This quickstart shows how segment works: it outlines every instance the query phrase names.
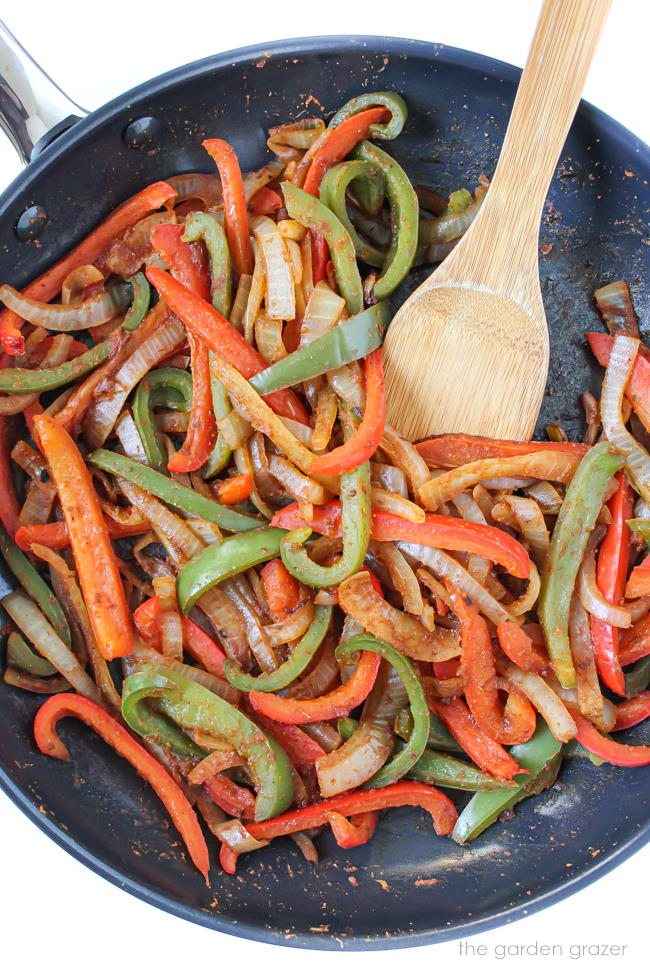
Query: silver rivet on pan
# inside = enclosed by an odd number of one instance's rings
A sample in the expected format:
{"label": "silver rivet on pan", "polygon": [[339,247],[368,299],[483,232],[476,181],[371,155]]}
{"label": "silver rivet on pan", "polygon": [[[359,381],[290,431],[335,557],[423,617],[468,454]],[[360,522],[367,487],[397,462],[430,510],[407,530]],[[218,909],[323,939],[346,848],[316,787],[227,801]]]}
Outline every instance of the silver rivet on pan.
{"label": "silver rivet on pan", "polygon": [[126,146],[130,148],[149,148],[157,141],[161,134],[163,129],[162,123],[154,117],[144,117],[134,121],[127,126],[123,134],[123,141]]}
{"label": "silver rivet on pan", "polygon": [[15,227],[15,231],[16,235],[21,242],[33,241],[38,239],[44,228],[48,219],[45,209],[39,205],[35,205],[26,209],[17,220]]}

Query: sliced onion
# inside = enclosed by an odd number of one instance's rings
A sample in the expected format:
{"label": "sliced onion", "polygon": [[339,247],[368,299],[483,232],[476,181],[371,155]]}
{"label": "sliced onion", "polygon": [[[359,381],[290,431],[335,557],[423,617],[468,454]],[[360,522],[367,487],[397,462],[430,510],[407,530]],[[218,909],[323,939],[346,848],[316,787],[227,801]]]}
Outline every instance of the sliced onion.
{"label": "sliced onion", "polygon": [[328,753],[332,752],[342,744],[342,739],[337,729],[327,721],[323,721],[302,725],[301,728]]}
{"label": "sliced onion", "polygon": [[532,478],[496,477],[479,482],[488,490],[499,491],[512,491],[529,487],[533,482]]}
{"label": "sliced onion", "polygon": [[202,669],[185,664],[175,659],[164,657],[156,651],[140,642],[134,649],[133,658],[140,663],[152,662],[170,669],[201,685],[220,697],[232,704],[237,705],[241,696],[239,692],[226,681]]}
{"label": "sliced onion", "polygon": [[144,464],[148,464],[147,456],[138,430],[129,411],[124,411],[118,419],[115,425],[115,432],[119,440],[124,453],[128,458]]}
{"label": "sliced onion", "polygon": [[[319,652],[315,666],[299,681],[288,688],[285,693],[286,697],[299,700],[307,700],[320,696],[330,690],[334,684],[338,682],[340,674],[336,659],[334,641],[327,636],[322,648]],[[333,750],[328,747],[327,751]]]}
{"label": "sliced onion", "polygon": [[372,548],[387,569],[393,586],[400,594],[405,612],[420,616],[424,610],[424,605],[420,588],[418,581],[412,568],[394,543],[388,542],[373,542]]}
{"label": "sliced onion", "polygon": [[308,447],[312,447],[312,440],[313,432],[310,427],[300,422],[287,417],[278,417],[281,421],[292,434],[304,445]]}
{"label": "sliced onion", "polygon": [[270,363],[274,363],[286,357],[287,352],[282,339],[283,327],[282,321],[272,319],[261,311],[256,320],[254,330],[256,347],[264,359]]}
{"label": "sliced onion", "polygon": [[183,656],[183,649],[181,619],[176,597],[176,587],[175,580],[172,576],[156,577],[153,581],[153,591],[160,601],[162,649],[164,657],[182,660]]}
{"label": "sliced onion", "polygon": [[218,421],[219,429],[230,449],[234,450],[241,446],[251,434],[252,429],[250,423],[235,410],[231,410],[224,418]]}
{"label": "sliced onion", "polygon": [[306,443],[317,453],[326,450],[332,435],[338,412],[338,401],[335,393],[329,385],[325,385],[318,391],[313,420],[313,430],[311,434],[311,441]]}
{"label": "sliced onion", "polygon": [[186,523],[189,529],[206,545],[217,544],[223,541],[223,536],[218,526],[212,522],[204,519],[194,518],[190,518]]}
{"label": "sliced onion", "polygon": [[550,537],[543,514],[537,502],[533,499],[510,495],[502,498],[502,502],[509,506],[517,522],[520,531],[531,553],[533,560],[541,571],[545,562],[550,545]]}
{"label": "sliced onion", "polygon": [[164,536],[172,541],[186,559],[190,559],[201,553],[206,546],[196,537],[185,522],[171,511],[161,502],[142,488],[117,476],[116,480],[121,492],[144,516],[154,529],[158,528]]}
{"label": "sliced onion", "polygon": [[256,170],[243,174],[244,193],[248,203],[258,191],[283,173],[284,168],[283,164],[277,161],[273,161]]}
{"label": "sliced onion", "polygon": [[558,695],[541,676],[524,671],[515,664],[503,657],[499,657],[497,661],[497,670],[504,676],[519,690],[525,695],[544,718],[554,738],[559,741],[566,742],[576,737],[577,729],[574,720]]}
{"label": "sliced onion", "polygon": [[569,616],[569,634],[571,651],[576,677],[576,686],[579,708],[582,714],[592,720],[600,718],[604,708],[604,704],[598,677],[592,640],[589,617],[576,593],[574,593],[571,600]]}
{"label": "sliced onion", "polygon": [[426,516],[424,510],[418,505],[399,494],[397,494],[372,486],[371,489],[372,508],[399,516],[413,523],[424,523]]}
{"label": "sliced onion", "polygon": [[[605,734],[609,733],[614,727],[616,720],[616,709],[612,702],[603,697],[603,710],[600,715],[591,719],[598,730]],[[559,682],[554,677],[547,674],[545,681],[562,701],[575,706],[579,708],[578,693],[576,688],[563,688]]]}
{"label": "sliced onion", "polygon": [[321,281],[314,286],[306,306],[300,332],[300,345],[303,346],[325,334],[337,325],[345,309],[345,300],[333,291],[325,281]]}
{"label": "sliced onion", "polygon": [[301,638],[310,626],[314,616],[314,606],[312,600],[306,600],[294,610],[289,613],[285,619],[271,624],[266,625],[265,629],[272,646],[278,646]]}
{"label": "sliced onion", "polygon": [[257,242],[253,244],[255,258],[254,269],[245,310],[243,314],[242,323],[246,340],[252,344],[254,337],[254,327],[263,302],[266,286],[266,277],[265,266],[261,256]]}
{"label": "sliced onion", "polygon": [[66,678],[79,694],[97,703],[101,701],[95,684],[81,666],[75,655],[63,642],[38,607],[22,590],[18,589],[1,600],[3,607],[39,653],[49,661],[62,676]]}
{"label": "sliced onion", "polygon": [[462,493],[454,497],[453,502],[459,513],[460,517],[473,523],[487,525],[488,523],[480,507],[473,497],[465,493]]}
{"label": "sliced onion", "polygon": [[351,407],[363,409],[365,405],[365,389],[362,375],[358,362],[342,366],[327,373],[327,381],[338,397]]}
{"label": "sliced onion", "polygon": [[358,726],[348,741],[315,763],[321,795],[326,798],[348,790],[358,788],[369,779],[384,765],[392,750],[395,739],[393,728],[397,713],[409,701],[403,685],[393,670],[382,665],[373,689],[364,706]]}
{"label": "sliced onion", "polygon": [[371,479],[385,490],[400,495],[405,498],[408,498],[408,485],[406,477],[404,473],[400,468],[393,465],[378,463],[371,461],[370,465]]}
{"label": "sliced onion", "polygon": [[216,175],[199,173],[187,173],[173,176],[164,181],[176,191],[175,205],[190,199],[200,199],[206,207],[215,207],[223,202],[223,197],[220,177]]}
{"label": "sliced onion", "polygon": [[623,279],[601,287],[594,292],[594,297],[599,311],[610,333],[614,335],[621,332],[638,339],[639,333],[637,318],[632,305],[628,285]]}
{"label": "sliced onion", "polygon": [[194,785],[200,785],[209,778],[227,769],[242,765],[242,760],[235,750],[230,747],[224,742],[220,742],[220,747],[210,752],[208,756],[197,763],[188,774],[188,780]]}
{"label": "sliced onion", "polygon": [[56,485],[51,481],[31,480],[19,516],[19,525],[44,524],[49,520],[51,510],[57,495]]}
{"label": "sliced onion", "polygon": [[297,500],[310,504],[324,504],[331,498],[331,494],[320,484],[300,471],[292,464],[280,455],[272,455],[269,461],[269,471],[291,496]]}
{"label": "sliced onion", "polygon": [[650,596],[645,596],[630,602],[625,602],[622,607],[629,613],[632,623],[636,622],[644,616],[650,609]]}
{"label": "sliced onion", "polygon": [[488,619],[496,625],[506,620],[518,622],[516,618],[465,570],[462,565],[446,553],[432,547],[410,543],[398,542],[397,547],[404,553],[416,561],[430,568],[434,574],[449,582],[455,587],[461,589]]}
{"label": "sliced onion", "polygon": [[643,497],[646,502],[650,503],[650,456],[626,429],[621,412],[625,390],[632,372],[639,346],[639,340],[622,333],[617,333],[614,338],[602,388],[601,401],[601,413],[603,430],[607,438],[613,445],[626,454],[625,469],[638,493]]}
{"label": "sliced onion", "polygon": [[251,219],[251,227],[260,247],[266,278],[266,297],[265,301],[266,313],[270,318],[280,320],[293,320],[295,316],[295,295],[293,271],[291,262],[285,242],[278,231],[276,223],[267,216],[256,216]]}
{"label": "sliced onion", "polygon": [[544,514],[550,514],[554,515],[558,514],[563,502],[562,497],[555,487],[547,481],[542,480],[533,482],[526,490],[526,494],[537,502],[540,506]]}
{"label": "sliced onion", "polygon": [[247,444],[243,443],[242,445],[234,450],[233,456],[238,472],[247,475],[251,478],[252,486],[249,497],[252,502],[263,517],[269,520],[273,517],[273,510],[260,495],[257,489],[255,478],[255,473],[250,452]]}
{"label": "sliced onion", "polygon": [[101,271],[93,265],[89,264],[75,269],[68,274],[64,280],[61,287],[61,300],[64,305],[69,304],[81,295],[86,287],[92,284],[96,284],[104,281],[104,276]]}
{"label": "sliced onion", "polygon": [[9,285],[1,285],[0,290],[0,300],[14,312],[30,323],[44,327],[51,331],[67,332],[83,330],[110,321],[128,306],[131,296],[131,289],[127,286],[119,286],[78,303],[68,304],[49,304],[25,297]]}
{"label": "sliced onion", "polygon": [[539,573],[533,561],[530,567],[530,573],[526,591],[517,599],[508,605],[508,611],[515,616],[521,616],[532,610],[538,598],[541,584]]}
{"label": "sliced onion", "polygon": [[420,502],[420,488],[430,479],[430,472],[428,466],[414,446],[390,426],[386,424],[381,442],[381,447],[391,460],[395,466],[399,467],[405,475],[412,491]]}
{"label": "sliced onion", "polygon": [[222,589],[239,612],[244,621],[249,646],[262,671],[268,673],[278,668],[278,661],[266,632],[254,608],[238,586],[236,579],[228,579],[221,584]]}
{"label": "sliced onion", "polygon": [[39,452],[23,440],[19,440],[14,446],[11,451],[11,459],[31,478],[36,478],[41,476],[47,469],[42,457]]}
{"label": "sliced onion", "polygon": [[468,488],[494,477],[522,476],[568,483],[571,479],[580,459],[577,455],[562,454],[557,451],[539,451],[534,453],[504,458],[490,458],[469,463],[434,477],[427,481],[420,489],[422,501],[429,510],[436,510],[442,504]]}
{"label": "sliced onion", "polygon": [[242,616],[227,595],[218,587],[214,587],[202,595],[197,602],[197,606],[206,615],[226,654],[237,661],[245,672],[250,671],[253,662],[248,643],[246,627]]}
{"label": "sliced onion", "polygon": [[487,187],[477,186],[474,199],[463,211],[449,213],[427,220],[420,220],[418,236],[420,243],[429,245],[449,242],[462,236],[472,223],[480,208],[487,192]]}
{"label": "sliced onion", "polygon": [[261,849],[269,844],[269,841],[261,841],[256,839],[246,828],[240,820],[236,819],[231,819],[215,827],[215,834],[224,843],[237,854],[241,854]]}
{"label": "sliced onion", "polygon": [[130,392],[152,367],[156,365],[170,353],[185,339],[185,328],[175,316],[170,316],[160,304],[150,314],[148,322],[141,325],[133,334],[133,351],[112,378],[107,381],[108,389],[103,393],[99,394],[86,414],[83,427],[86,440],[92,448],[100,447],[109,435],[120,414]]}
{"label": "sliced onion", "polygon": [[291,266],[294,285],[297,287],[301,284],[303,274],[302,259],[302,253],[298,242],[280,231],[279,225],[278,228],[286,248]]}
{"label": "sliced onion", "polygon": [[606,600],[598,587],[596,580],[596,562],[595,553],[604,536],[606,530],[604,526],[598,526],[590,535],[577,579],[577,590],[584,609],[593,616],[616,627],[627,628],[631,625],[631,618],[629,613],[620,606],[613,605]]}
{"label": "sliced onion", "polygon": [[253,276],[249,274],[242,274],[239,279],[237,289],[230,313],[229,319],[231,323],[240,330],[242,325],[250,294],[253,280]]}
{"label": "sliced onion", "polygon": [[267,143],[268,148],[285,163],[291,160],[300,158],[301,152],[307,150],[325,130],[325,122],[319,118],[305,118],[298,121],[277,126],[270,128]]}

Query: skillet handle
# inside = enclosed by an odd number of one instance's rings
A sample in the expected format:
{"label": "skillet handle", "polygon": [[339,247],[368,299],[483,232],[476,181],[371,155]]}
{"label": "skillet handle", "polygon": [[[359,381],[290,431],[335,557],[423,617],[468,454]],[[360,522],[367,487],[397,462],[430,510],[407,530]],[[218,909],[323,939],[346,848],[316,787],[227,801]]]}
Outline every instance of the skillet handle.
{"label": "skillet handle", "polygon": [[69,98],[43,70],[22,46],[4,23],[0,19],[0,126],[7,135],[25,165],[51,142],[88,113]]}

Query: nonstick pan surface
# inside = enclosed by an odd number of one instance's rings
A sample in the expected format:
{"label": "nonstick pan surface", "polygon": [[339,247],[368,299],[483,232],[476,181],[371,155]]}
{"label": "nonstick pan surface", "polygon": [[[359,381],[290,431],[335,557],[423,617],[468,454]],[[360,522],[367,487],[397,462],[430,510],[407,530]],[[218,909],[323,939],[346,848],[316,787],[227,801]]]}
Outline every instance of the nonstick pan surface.
{"label": "nonstick pan surface", "polygon": [[[318,840],[322,862],[309,865],[288,839],[242,859],[238,876],[228,877],[214,865],[209,890],[185,859],[180,842],[155,796],[128,766],[86,728],[73,721],[62,726],[73,760],[65,766],[37,752],[31,730],[37,699],[0,682],[0,784],[26,814],[67,851],[118,886],[165,910],[217,930],[266,942],[323,949],[404,947],[460,937],[516,919],[575,891],[642,846],[648,837],[650,782],[647,769],[596,768],[582,760],[567,761],[555,788],[520,805],[513,821],[496,824],[467,849],[435,835],[425,812],[393,810],[382,819],[372,843],[344,852],[326,834]],[[182,171],[211,171],[200,142],[210,135],[231,140],[245,169],[257,168],[266,160],[266,128],[300,116],[330,113],[359,91],[394,89],[404,94],[411,111],[405,132],[390,148],[415,181],[446,191],[474,184],[481,173],[493,173],[520,72],[514,67],[460,50],[401,39],[334,37],[286,41],[224,54],[176,70],[125,94],[76,125],[45,150],[0,198],[0,279],[19,287],[60,257],[110,210],[148,183]],[[551,336],[551,368],[538,433],[554,418],[575,438],[583,434],[579,393],[598,388],[598,378],[587,354],[583,332],[603,329],[590,297],[596,286],[623,277],[629,282],[641,322],[647,321],[650,248],[648,225],[650,150],[617,123],[583,102],[567,140],[545,209],[540,238],[541,281]],[[37,242],[20,242],[14,228],[25,208],[43,206],[48,220]],[[394,299],[397,306],[428,271],[415,272]],[[650,743],[648,730],[631,729],[625,740]],[[213,864],[217,864],[216,845],[210,841]]]}

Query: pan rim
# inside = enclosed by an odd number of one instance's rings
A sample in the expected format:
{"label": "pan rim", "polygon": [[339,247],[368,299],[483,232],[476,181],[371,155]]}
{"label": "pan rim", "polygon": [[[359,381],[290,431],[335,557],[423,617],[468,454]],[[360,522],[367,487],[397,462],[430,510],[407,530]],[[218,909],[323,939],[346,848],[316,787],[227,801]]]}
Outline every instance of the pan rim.
{"label": "pan rim", "polygon": [[[11,777],[0,764],[0,787],[22,812],[49,837],[78,861],[118,887],[149,904],[180,918],[220,932],[264,943],[321,950],[382,950],[420,946],[454,940],[484,932],[522,918],[560,901],[592,883],[639,850],[650,840],[650,817],[623,844],[612,849],[602,859],[571,877],[530,898],[480,919],[466,921],[444,930],[434,929],[412,931],[388,936],[384,932],[365,936],[349,935],[339,939],[330,934],[299,931],[288,941],[280,927],[271,928],[226,918],[184,905],[109,866],[40,811],[35,801]],[[262,58],[340,53],[370,48],[390,55],[414,57],[483,72],[490,76],[517,84],[522,70],[509,63],[467,50],[428,41],[378,35],[351,35],[341,34],[283,39],[236,49],[195,61],[163,73],[114,98],[74,125],[47,148],[17,176],[0,196],[0,212],[11,206],[13,199],[25,190],[25,184],[36,178],[77,144],[90,136],[118,113],[155,93],[159,94],[210,71]],[[578,109],[580,115],[624,145],[633,153],[650,156],[650,148],[630,130],[590,103],[582,99]]]}

